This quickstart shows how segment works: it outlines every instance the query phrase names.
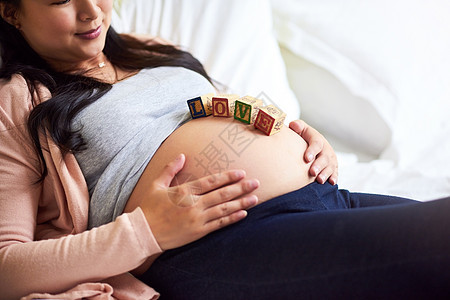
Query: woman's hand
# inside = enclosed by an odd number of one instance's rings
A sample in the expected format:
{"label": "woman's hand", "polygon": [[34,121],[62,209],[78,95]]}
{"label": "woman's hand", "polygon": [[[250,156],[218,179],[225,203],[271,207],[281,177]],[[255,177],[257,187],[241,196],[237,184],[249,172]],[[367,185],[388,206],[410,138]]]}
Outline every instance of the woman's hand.
{"label": "woman's hand", "polygon": [[148,196],[140,205],[146,217],[148,223],[161,249],[166,250],[182,246],[198,239],[214,231],[243,219],[247,214],[246,209],[256,205],[258,198],[254,195],[248,195],[259,186],[258,180],[243,180],[246,172],[238,170],[229,171],[213,175],[172,187],[170,185],[176,174],[183,168],[185,161],[185,156],[181,155],[176,159],[167,165],[149,190]]}
{"label": "woman's hand", "polygon": [[297,133],[309,144],[304,154],[304,160],[308,163],[314,161],[311,165],[310,170],[310,174],[315,177],[318,182],[323,184],[328,180],[332,185],[337,184],[338,176],[338,164],[336,155],[333,149],[326,139],[320,133],[305,122],[301,120],[297,120],[290,122],[289,127]]}

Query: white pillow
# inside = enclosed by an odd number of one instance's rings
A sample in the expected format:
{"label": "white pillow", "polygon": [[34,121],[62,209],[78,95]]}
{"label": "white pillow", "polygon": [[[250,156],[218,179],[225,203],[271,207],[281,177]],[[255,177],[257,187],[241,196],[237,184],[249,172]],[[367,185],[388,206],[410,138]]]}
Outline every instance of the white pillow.
{"label": "white pillow", "polygon": [[391,129],[374,106],[362,96],[358,96],[352,93],[346,85],[329,71],[322,68],[285,48],[281,49],[287,68],[288,79],[294,92],[300,101],[302,109],[302,118],[325,136],[333,146],[336,151],[356,153],[359,159],[364,161],[376,159],[389,144],[392,133]]}
{"label": "white pillow", "polygon": [[[372,107],[368,111],[379,116],[368,120],[366,126],[361,126],[353,138],[361,137],[361,141],[365,141],[364,136],[376,139],[375,130],[380,124],[384,135],[388,136],[392,135],[389,145],[384,141],[382,157],[392,159],[405,166],[418,160],[435,137],[432,133],[440,130],[448,124],[448,111],[450,111],[450,18],[450,1],[444,0],[425,1],[419,0],[379,0],[375,1],[345,0],[340,1],[328,0],[272,0],[275,16],[275,26],[280,43],[294,54],[318,66],[336,78],[351,94],[352,98],[338,97],[344,109],[357,100],[361,105]],[[313,96],[307,99],[310,103],[304,104],[304,99],[297,95],[304,110],[308,107],[314,112],[322,111],[327,108],[320,101],[315,105]],[[344,129],[353,128],[354,124],[361,116],[347,117],[348,124],[341,120]],[[327,117],[322,113],[323,126],[334,127],[333,123],[326,125]],[[344,111],[329,112],[329,116],[339,114]],[[332,95],[334,90],[330,91],[330,101],[334,101]],[[384,123],[377,123],[381,117]]]}
{"label": "white pillow", "polygon": [[300,110],[298,102],[288,84],[284,64],[277,41],[274,35],[270,0],[191,0],[187,1],[179,0],[121,0],[122,3],[116,2],[117,15],[113,16],[113,27],[120,32],[132,32],[142,34],[147,34],[161,37],[188,50],[204,64],[205,68],[212,78],[228,86],[232,92],[242,95],[250,95],[263,98],[267,104],[273,102],[288,114],[287,120],[295,119],[299,117]]}

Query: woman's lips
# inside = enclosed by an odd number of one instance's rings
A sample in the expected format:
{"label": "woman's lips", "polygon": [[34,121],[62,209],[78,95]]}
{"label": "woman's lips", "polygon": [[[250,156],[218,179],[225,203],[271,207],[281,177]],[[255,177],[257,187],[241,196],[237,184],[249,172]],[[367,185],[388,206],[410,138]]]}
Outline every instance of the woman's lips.
{"label": "woman's lips", "polygon": [[100,26],[95,29],[86,32],[80,33],[76,33],[75,35],[80,38],[82,39],[89,40],[95,39],[100,36],[100,35],[102,31],[101,26]]}

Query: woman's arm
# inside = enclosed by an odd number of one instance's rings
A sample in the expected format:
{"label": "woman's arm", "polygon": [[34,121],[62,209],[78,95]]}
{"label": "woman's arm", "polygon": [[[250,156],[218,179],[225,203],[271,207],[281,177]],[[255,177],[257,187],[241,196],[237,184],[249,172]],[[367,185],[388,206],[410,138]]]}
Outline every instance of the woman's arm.
{"label": "woman's arm", "polygon": [[[30,97],[26,85],[23,80],[14,79],[8,84],[0,86],[0,255],[0,294],[7,299],[17,299],[31,292],[56,292],[70,288],[81,282],[105,278],[126,272],[138,266],[150,255],[161,251],[149,228],[141,209],[120,218],[115,222],[82,234],[68,235],[73,228],[74,217],[72,207],[65,202],[56,200],[65,198],[65,192],[60,183],[51,178],[58,178],[54,167],[50,168],[48,177],[42,182],[36,183],[41,171],[41,166],[26,129],[26,119],[31,107]],[[35,234],[38,227],[41,231],[45,231],[45,236],[63,237],[40,241],[35,241]],[[48,164],[52,164],[49,152],[45,152]]]}
{"label": "woman's arm", "polygon": [[338,164],[336,155],[333,149],[326,139],[320,133],[305,122],[301,120],[298,120],[290,122],[289,127],[297,133],[308,143],[308,147],[304,154],[304,159],[307,163],[314,161],[311,166],[310,170],[310,174],[316,177],[316,180],[320,183],[324,183],[328,180],[332,185],[337,184],[338,178]]}
{"label": "woman's arm", "polygon": [[[0,282],[0,292],[5,299],[16,299],[33,292],[45,292],[55,293],[67,290],[82,282],[95,281],[123,273],[140,265],[151,254],[158,253],[157,244],[154,240],[141,210],[138,209],[134,212],[121,216],[114,222],[90,231],[57,239],[38,241],[30,241],[16,240],[23,235],[13,227],[8,237],[2,229],[0,256],[1,265]],[[4,228],[4,220],[5,215],[1,214],[2,222],[1,227]],[[20,217],[31,217],[21,215]],[[3,204],[0,208],[4,209]]]}
{"label": "woman's arm", "polygon": [[[49,207],[39,207],[42,193],[44,189],[42,184],[34,184],[31,178],[36,179],[33,169],[16,149],[9,149],[10,143],[5,143],[5,131],[0,136],[2,143],[0,154],[0,255],[0,294],[7,299],[17,299],[31,292],[56,292],[73,287],[80,282],[104,278],[123,273],[141,264],[150,254],[161,251],[154,240],[143,215],[140,211],[121,217],[115,222],[98,229],[83,233],[50,240],[34,241],[34,236],[36,224],[43,214],[54,214],[56,218],[59,212]],[[62,221],[53,219],[48,223],[50,230],[57,230],[50,223]],[[64,232],[55,232],[49,235],[60,235]],[[39,209],[47,211],[38,214]],[[51,184],[48,180],[45,184]]]}

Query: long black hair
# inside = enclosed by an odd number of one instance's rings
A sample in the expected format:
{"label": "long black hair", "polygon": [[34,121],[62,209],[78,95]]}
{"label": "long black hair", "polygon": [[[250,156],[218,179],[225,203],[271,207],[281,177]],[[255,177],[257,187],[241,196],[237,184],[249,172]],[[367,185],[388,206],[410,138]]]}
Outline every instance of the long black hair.
{"label": "long black hair", "polygon": [[[43,170],[41,180],[47,175],[47,170],[40,141],[39,135],[48,132],[53,140],[59,147],[63,154],[82,150],[85,144],[80,134],[72,128],[71,123],[74,117],[83,109],[100,98],[111,89],[113,85],[79,74],[69,74],[56,71],[29,46],[18,29],[13,26],[0,17],[0,40],[2,64],[0,71],[0,78],[9,80],[15,74],[20,74],[25,80],[33,98],[39,85],[45,86],[51,92],[51,98],[42,102],[32,98],[33,109],[28,117],[28,129],[38,154],[43,163]],[[105,46],[103,52],[113,65],[124,70],[136,71],[145,68],[153,68],[163,66],[178,66],[187,68],[202,75],[211,82],[201,63],[189,53],[174,46],[139,40],[131,36],[118,34],[111,26],[107,33]],[[0,3],[6,3],[8,8],[18,9],[21,0],[0,0]]]}

